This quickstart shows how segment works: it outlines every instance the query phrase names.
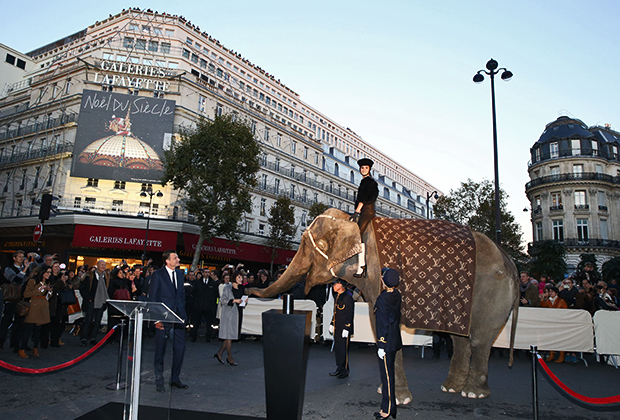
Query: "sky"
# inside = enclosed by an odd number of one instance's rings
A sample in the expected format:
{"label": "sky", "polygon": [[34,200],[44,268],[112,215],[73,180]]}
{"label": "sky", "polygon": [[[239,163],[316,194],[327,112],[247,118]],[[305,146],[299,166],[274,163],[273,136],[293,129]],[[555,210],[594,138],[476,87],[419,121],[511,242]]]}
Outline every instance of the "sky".
{"label": "sky", "polygon": [[446,194],[464,181],[494,180],[490,79],[475,85],[471,79],[492,58],[515,75],[509,82],[495,80],[500,186],[509,194],[508,207],[523,230],[526,243],[533,239],[525,189],[530,150],[548,124],[562,114],[578,118],[588,126],[609,124],[620,132],[620,106],[617,76],[620,65],[618,21],[620,10],[619,1],[522,0],[518,2],[491,0],[420,1],[416,0],[348,1],[211,0],[186,0],[182,2],[136,1],[131,4],[114,0],[100,3],[69,0],[62,2],[26,1],[5,3],[2,7],[3,15],[13,17],[0,24],[0,42],[24,53],[79,31],[129,6],[181,15],[297,92],[303,101],[361,137]]}

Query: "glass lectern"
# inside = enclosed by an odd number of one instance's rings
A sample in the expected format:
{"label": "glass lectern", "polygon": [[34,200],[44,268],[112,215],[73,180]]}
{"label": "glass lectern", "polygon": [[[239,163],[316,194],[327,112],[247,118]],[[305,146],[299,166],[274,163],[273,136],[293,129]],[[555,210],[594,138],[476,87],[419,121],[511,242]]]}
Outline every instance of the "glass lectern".
{"label": "glass lectern", "polygon": [[184,324],[184,320],[179,317],[163,303],[155,302],[129,301],[123,300],[108,300],[107,302],[127,316],[133,325],[133,347],[132,345],[133,360],[131,376],[131,391],[128,416],[123,417],[133,420],[137,420],[138,416],[140,389],[140,375],[141,363],[143,322],[147,321],[177,324]]}

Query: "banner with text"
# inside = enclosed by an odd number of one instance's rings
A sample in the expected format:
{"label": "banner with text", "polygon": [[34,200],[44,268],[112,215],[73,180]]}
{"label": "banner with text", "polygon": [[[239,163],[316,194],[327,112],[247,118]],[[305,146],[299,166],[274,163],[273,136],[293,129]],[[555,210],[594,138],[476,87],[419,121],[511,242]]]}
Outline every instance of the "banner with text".
{"label": "banner with text", "polygon": [[[145,230],[141,229],[137,229],[84,225],[76,225],[72,245],[74,247],[114,248],[121,249],[143,250],[145,241]],[[147,247],[147,251],[165,251],[169,249],[176,249],[177,237],[177,233],[168,231],[149,230],[148,236]]]}
{"label": "banner with text", "polygon": [[[202,246],[201,253],[202,255],[218,257],[225,257],[237,261],[249,261],[267,263],[271,263],[271,248],[260,245],[241,242],[237,244],[232,242],[217,238],[213,238],[211,242],[205,240]],[[277,256],[274,261],[275,264],[288,265],[292,260],[295,255],[296,251],[277,249]],[[199,236],[192,234],[184,233],[183,236],[186,252],[191,253],[195,252]]]}
{"label": "banner with text", "polygon": [[84,90],[82,98],[72,164],[71,176],[132,182],[151,183],[159,183],[163,174],[163,151],[171,146],[175,101],[109,92]]}

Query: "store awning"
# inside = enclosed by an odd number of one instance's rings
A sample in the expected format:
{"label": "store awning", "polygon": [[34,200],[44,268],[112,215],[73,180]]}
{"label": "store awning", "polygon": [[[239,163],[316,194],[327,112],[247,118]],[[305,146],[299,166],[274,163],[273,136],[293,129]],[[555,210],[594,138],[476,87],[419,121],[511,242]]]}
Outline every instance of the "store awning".
{"label": "store awning", "polygon": [[[137,229],[84,225],[77,224],[75,228],[72,246],[78,247],[114,248],[121,249],[144,250],[145,238],[146,233],[144,229]],[[163,251],[171,249],[176,249],[177,239],[177,232],[154,230],[149,230],[148,234],[147,251]]]}
{"label": "store awning", "polygon": [[[271,249],[265,246],[242,242],[236,243],[217,238],[213,238],[211,242],[206,240],[204,242],[201,249],[201,254],[207,256],[226,257],[234,260],[260,262],[261,263],[271,263]],[[291,263],[296,251],[289,250],[277,249],[278,254],[273,263],[282,265]],[[186,252],[195,252],[199,236],[194,234],[184,233],[183,236]]]}

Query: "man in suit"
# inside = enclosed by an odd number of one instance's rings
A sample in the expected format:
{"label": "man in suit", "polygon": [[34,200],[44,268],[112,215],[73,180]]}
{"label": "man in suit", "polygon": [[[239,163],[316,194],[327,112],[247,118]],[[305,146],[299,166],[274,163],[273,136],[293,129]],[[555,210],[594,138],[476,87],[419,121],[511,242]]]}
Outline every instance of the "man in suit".
{"label": "man in suit", "polygon": [[200,326],[203,315],[206,322],[206,341],[210,342],[213,335],[213,323],[217,309],[218,287],[219,283],[211,278],[210,272],[207,268],[204,272],[204,277],[195,280],[192,291],[193,299],[193,312],[192,317],[193,327],[191,333],[191,341],[195,342],[197,338],[198,330]]}
{"label": "man in suit", "polygon": [[376,332],[381,381],[382,381],[382,396],[381,411],[375,413],[375,417],[379,419],[391,416],[396,419],[396,410],[394,370],[396,352],[402,348],[402,344],[400,328],[401,306],[401,294],[396,288],[399,283],[399,274],[396,270],[385,267],[382,271],[382,280],[385,287],[377,299],[374,308],[376,324]]}
{"label": "man in suit", "polygon": [[87,275],[86,274],[80,285],[79,290],[83,300],[82,305],[82,309],[85,315],[81,333],[81,346],[84,347],[89,339],[91,344],[96,344],[96,338],[100,328],[102,316],[106,306],[106,302],[109,298],[110,284],[110,280],[109,273],[106,272],[106,262],[103,260],[99,260],[94,268],[93,266]]}
{"label": "man in suit", "polygon": [[[178,267],[180,260],[175,250],[168,250],[163,253],[164,266],[153,273],[149,288],[149,301],[163,303],[178,316],[182,319],[187,319],[185,308],[184,276],[182,271]],[[165,392],[163,373],[164,369],[164,359],[166,347],[166,337],[171,337],[173,348],[173,357],[170,386],[185,389],[189,386],[181,382],[179,377],[184,358],[185,346],[185,324],[165,324],[161,322],[156,322],[156,348],[154,362],[154,369],[156,380],[156,388],[158,392]]]}
{"label": "man in suit", "polygon": [[337,295],[334,302],[334,314],[329,328],[334,337],[334,350],[337,367],[335,371],[330,373],[330,376],[335,376],[340,379],[345,378],[349,376],[349,367],[348,360],[350,339],[353,334],[354,302],[351,294],[347,289],[347,284],[344,280],[340,279],[334,283],[333,290]]}

